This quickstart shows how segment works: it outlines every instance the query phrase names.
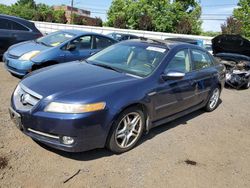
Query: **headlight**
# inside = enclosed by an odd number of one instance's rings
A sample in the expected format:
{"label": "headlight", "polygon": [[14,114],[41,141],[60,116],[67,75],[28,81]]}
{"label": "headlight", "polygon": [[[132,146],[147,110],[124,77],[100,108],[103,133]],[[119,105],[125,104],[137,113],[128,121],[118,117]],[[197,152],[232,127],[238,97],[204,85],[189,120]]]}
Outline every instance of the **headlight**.
{"label": "headlight", "polygon": [[55,102],[51,102],[45,109],[46,112],[66,113],[83,113],[96,111],[103,110],[105,108],[106,104],[105,102],[102,102],[90,104],[71,104]]}
{"label": "headlight", "polygon": [[39,51],[33,51],[26,53],[22,55],[19,59],[22,60],[29,60],[34,57],[41,52]]}

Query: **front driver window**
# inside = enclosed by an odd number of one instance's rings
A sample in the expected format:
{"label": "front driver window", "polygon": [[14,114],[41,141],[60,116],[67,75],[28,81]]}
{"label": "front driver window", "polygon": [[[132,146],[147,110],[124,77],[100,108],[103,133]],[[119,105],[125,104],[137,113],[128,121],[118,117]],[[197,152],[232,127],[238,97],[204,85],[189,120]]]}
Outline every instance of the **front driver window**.
{"label": "front driver window", "polygon": [[76,45],[76,49],[78,50],[87,49],[91,49],[92,47],[91,42],[92,44],[92,37],[90,36],[84,36],[80,37],[74,40],[72,43]]}
{"label": "front driver window", "polygon": [[165,72],[174,71],[180,71],[185,73],[190,71],[191,70],[191,66],[188,50],[182,50],[178,52],[177,52],[175,56],[173,58],[169,63],[166,68],[164,72],[167,73]]}

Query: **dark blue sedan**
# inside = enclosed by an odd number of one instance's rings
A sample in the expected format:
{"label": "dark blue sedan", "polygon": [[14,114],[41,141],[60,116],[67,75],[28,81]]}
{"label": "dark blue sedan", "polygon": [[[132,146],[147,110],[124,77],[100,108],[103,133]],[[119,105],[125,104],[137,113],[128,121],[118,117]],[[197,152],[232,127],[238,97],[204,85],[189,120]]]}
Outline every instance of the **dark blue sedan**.
{"label": "dark blue sedan", "polygon": [[142,39],[122,42],[111,46],[81,62],[75,62],[52,66],[33,72],[18,85],[13,94],[11,101],[10,114],[19,129],[32,138],[52,147],[62,150],[73,152],[84,151],[96,148],[106,147],[116,153],[126,152],[136,145],[144,132],[148,132],[152,128],[170,121],[204,107],[205,111],[212,111],[217,107],[221,91],[224,85],[225,78],[224,67],[216,63],[213,57],[206,51],[200,47],[188,44],[169,43],[161,41]]}
{"label": "dark blue sedan", "polygon": [[25,42],[14,45],[10,47],[3,57],[7,70],[11,73],[18,76],[23,76],[32,71],[43,67],[60,63],[84,59],[101,50],[117,42],[117,41],[109,37],[99,34],[88,32],[84,32],[76,30],[67,30],[63,31],[59,31],[38,39],[36,40]]}

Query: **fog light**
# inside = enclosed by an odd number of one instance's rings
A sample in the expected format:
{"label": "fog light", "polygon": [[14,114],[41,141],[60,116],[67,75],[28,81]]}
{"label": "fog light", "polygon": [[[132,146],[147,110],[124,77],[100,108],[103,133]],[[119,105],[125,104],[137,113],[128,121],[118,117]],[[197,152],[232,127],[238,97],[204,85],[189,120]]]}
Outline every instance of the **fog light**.
{"label": "fog light", "polygon": [[67,145],[70,145],[74,143],[74,139],[72,137],[64,136],[62,138],[62,142]]}

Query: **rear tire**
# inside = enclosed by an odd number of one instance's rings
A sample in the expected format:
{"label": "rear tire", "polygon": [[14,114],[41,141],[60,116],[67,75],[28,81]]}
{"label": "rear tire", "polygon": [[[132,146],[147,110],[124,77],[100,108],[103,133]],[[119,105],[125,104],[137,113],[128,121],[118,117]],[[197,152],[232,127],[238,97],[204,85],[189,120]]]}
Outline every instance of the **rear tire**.
{"label": "rear tire", "polygon": [[210,112],[211,112],[217,108],[218,107],[220,96],[221,90],[218,86],[212,90],[211,95],[210,95],[207,103],[205,107],[205,111]]}
{"label": "rear tire", "polygon": [[143,133],[145,126],[145,116],[141,109],[140,109],[136,107],[130,107],[122,112],[117,119],[113,124],[112,128],[111,128],[109,136],[107,140],[107,148],[113,152],[118,154],[129,151],[131,149],[137,144]]}

